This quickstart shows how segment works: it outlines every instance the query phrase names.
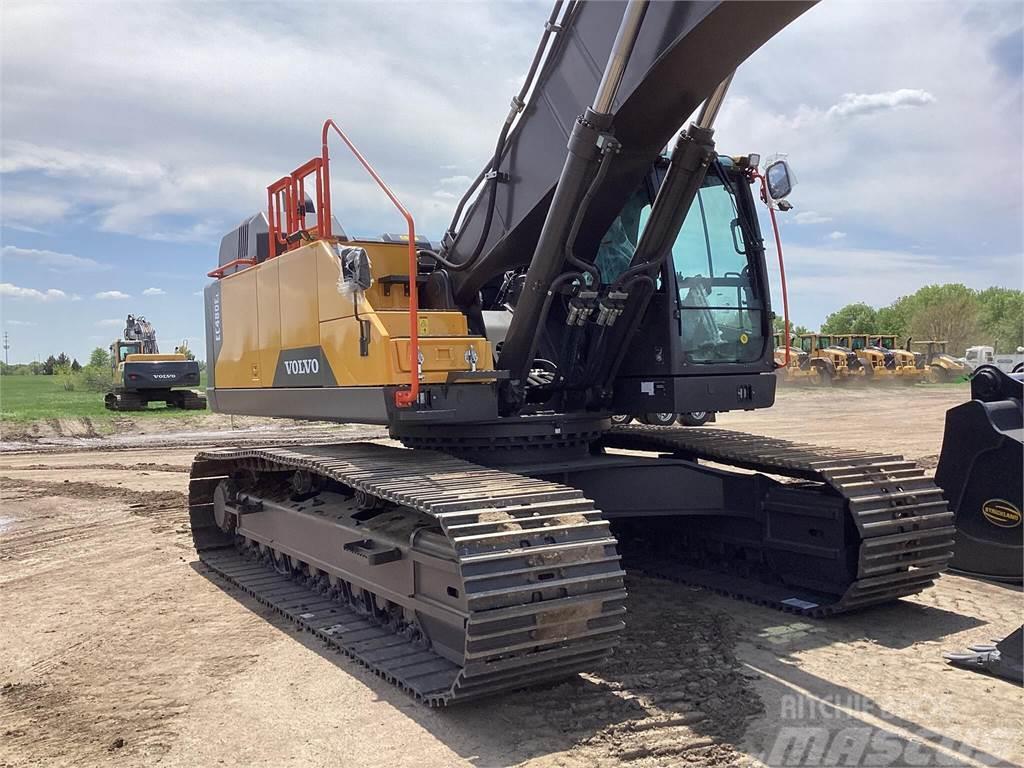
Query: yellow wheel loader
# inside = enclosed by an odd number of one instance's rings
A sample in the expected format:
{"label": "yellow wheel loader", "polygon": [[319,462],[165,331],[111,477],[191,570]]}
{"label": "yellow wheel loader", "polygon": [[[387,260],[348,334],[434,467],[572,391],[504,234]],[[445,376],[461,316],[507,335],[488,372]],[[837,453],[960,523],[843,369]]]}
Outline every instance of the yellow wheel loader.
{"label": "yellow wheel loader", "polygon": [[948,341],[925,340],[912,342],[914,346],[923,347],[924,365],[928,373],[928,380],[933,383],[944,383],[952,381],[968,376],[971,372],[966,363],[947,353]]}
{"label": "yellow wheel loader", "polygon": [[912,384],[926,381],[928,377],[925,355],[921,353],[916,353],[910,350],[910,338],[904,347],[899,346],[896,335],[876,335],[868,337],[868,346],[882,351],[885,356],[886,366],[894,370],[898,379],[903,383]]}
{"label": "yellow wheel loader", "polygon": [[822,364],[812,364],[811,355],[796,346],[790,345],[787,364],[787,350],[782,333],[776,333],[773,338],[774,346],[774,359],[776,367],[776,374],[781,384],[792,385],[804,385],[819,386],[823,384],[831,383],[832,377],[827,371],[827,367]]}
{"label": "yellow wheel loader", "polygon": [[848,348],[836,344],[831,335],[813,334],[802,334],[797,337],[800,351],[808,356],[809,365],[816,369],[823,385],[842,384],[863,380],[866,374],[864,366],[855,352]]}
{"label": "yellow wheel loader", "polygon": [[861,364],[865,381],[875,383],[914,383],[920,380],[924,372],[924,368],[918,368],[917,359],[914,354],[896,347],[894,336],[872,336],[868,334],[832,335],[832,343],[839,347],[851,350],[856,354]]}

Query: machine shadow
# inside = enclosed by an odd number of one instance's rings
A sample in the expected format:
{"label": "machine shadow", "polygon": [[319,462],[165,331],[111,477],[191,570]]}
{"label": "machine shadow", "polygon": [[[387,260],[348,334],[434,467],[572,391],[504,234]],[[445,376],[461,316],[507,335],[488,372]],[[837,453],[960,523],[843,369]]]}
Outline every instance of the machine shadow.
{"label": "machine shadow", "polygon": [[[987,626],[986,621],[950,610],[905,599],[828,619],[811,619],[789,616],[754,605],[737,605],[732,613],[743,639],[736,651],[747,668],[758,675],[757,692],[764,706],[763,715],[752,724],[738,747],[769,766],[826,764],[859,765],[911,764],[925,766],[973,764],[1009,766],[1014,764],[993,753],[991,742],[1009,738],[994,719],[986,724],[990,731],[974,727],[969,740],[955,738],[914,720],[907,712],[920,711],[922,722],[945,723],[950,719],[938,711],[940,700],[911,685],[891,691],[904,714],[897,714],[867,694],[811,672],[799,661],[805,652],[833,645],[844,645],[861,641],[876,670],[891,667],[894,675],[900,674],[900,657],[890,654],[923,643],[938,665],[945,639],[964,631]],[[959,646],[951,640],[947,650]]]}
{"label": "machine shadow", "polygon": [[[970,730],[970,739],[959,739],[897,714],[875,699],[856,690],[820,677],[780,658],[760,653],[748,666],[760,675],[757,691],[765,706],[765,715],[750,726],[741,745],[742,750],[768,766],[821,764],[857,766],[884,765],[912,765],[925,767],[958,765],[1015,766],[1010,760],[993,753],[994,741],[1002,741],[1005,749],[1010,750],[1018,737],[1008,728],[999,728],[995,719]],[[932,719],[947,720],[935,716],[936,703],[930,700],[926,692],[919,692],[919,712],[931,708]]]}
{"label": "machine shadow", "polygon": [[430,708],[380,677],[361,663],[331,648],[284,616],[266,606],[201,563],[197,561],[190,564],[193,570],[245,608],[338,668],[340,674],[351,675],[372,690],[377,699],[398,709],[461,756],[483,766],[501,766],[569,749],[598,732],[643,714],[643,708],[637,703],[624,698],[609,685],[597,679],[577,675],[561,682],[444,708]]}
{"label": "machine shadow", "polygon": [[736,637],[727,612],[707,610],[706,593],[659,580],[634,577],[627,579],[633,605],[622,642],[606,665],[563,681],[445,708],[430,709],[382,679],[360,663],[336,651],[198,562],[190,564],[194,571],[274,627],[370,688],[378,699],[396,708],[461,756],[481,766],[502,766],[574,749],[583,763],[644,753],[652,740],[666,739],[688,750],[694,743],[711,742],[717,747],[739,743],[749,719],[760,711],[761,705],[751,686],[751,675],[743,671],[733,652]]}
{"label": "machine shadow", "polygon": [[[778,711],[800,690],[811,696],[866,702],[866,697],[799,669],[788,658],[793,652],[862,638],[895,650],[923,640],[933,640],[984,624],[979,620],[942,609],[905,601],[851,615],[825,620],[806,619],[725,598],[701,589],[633,574],[626,579],[630,594],[626,631],[613,656],[602,667],[561,682],[441,709],[429,709],[358,662],[332,649],[196,561],[192,568],[243,606],[370,688],[378,699],[396,708],[462,757],[482,766],[506,765],[571,750],[583,763],[634,756],[662,743],[669,753],[650,752],[650,756],[673,757],[673,752],[701,744],[767,757],[779,735]],[[870,714],[924,742],[940,742],[945,738],[869,703]],[[743,643],[761,649],[756,670],[739,661],[736,648]],[[830,736],[861,721],[837,715],[827,724]],[[962,745],[998,765],[1000,760],[971,745]],[[860,727],[878,727],[861,722]]]}

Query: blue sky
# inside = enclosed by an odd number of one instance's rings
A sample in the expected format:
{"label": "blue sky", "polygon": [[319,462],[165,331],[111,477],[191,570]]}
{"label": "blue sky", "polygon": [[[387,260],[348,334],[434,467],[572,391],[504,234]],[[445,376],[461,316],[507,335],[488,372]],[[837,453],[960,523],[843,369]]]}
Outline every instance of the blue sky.
{"label": "blue sky", "polygon": [[[265,204],[265,186],[319,151],[319,126],[327,115],[337,119],[412,210],[423,233],[439,237],[466,182],[484,162],[541,31],[548,3],[216,3],[140,2],[54,3],[6,0],[0,8],[2,111],[0,118],[0,311],[15,362],[63,350],[81,359],[116,336],[128,311],[148,315],[168,348],[183,338],[202,349],[202,289],[223,233]],[[740,69],[717,126],[718,147],[726,153],[787,153],[800,179],[782,227],[793,320],[815,328],[829,311],[852,300],[881,305],[931,282],[962,281],[974,287],[1022,285],[1022,4],[1016,1],[969,4],[825,1],[773,39]],[[353,166],[334,163],[335,212],[349,232],[373,234],[401,226]]]}

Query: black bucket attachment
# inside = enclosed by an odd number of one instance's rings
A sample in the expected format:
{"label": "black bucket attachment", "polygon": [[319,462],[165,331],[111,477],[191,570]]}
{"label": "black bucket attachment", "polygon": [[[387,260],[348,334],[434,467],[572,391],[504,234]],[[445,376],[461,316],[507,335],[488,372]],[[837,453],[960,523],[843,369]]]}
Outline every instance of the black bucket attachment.
{"label": "black bucket attachment", "polygon": [[1024,574],[1024,527],[1022,523],[1022,466],[1024,460],[1024,413],[1021,406],[1024,393],[1024,374],[1008,375],[992,365],[978,367],[971,381],[972,400],[947,411],[942,449],[935,477],[955,514],[956,544],[950,570],[994,581],[1020,583]]}
{"label": "black bucket attachment", "polygon": [[970,646],[966,651],[944,653],[944,658],[953,665],[976,671],[986,672],[1018,684],[1024,684],[1024,625],[1002,640],[988,644]]}

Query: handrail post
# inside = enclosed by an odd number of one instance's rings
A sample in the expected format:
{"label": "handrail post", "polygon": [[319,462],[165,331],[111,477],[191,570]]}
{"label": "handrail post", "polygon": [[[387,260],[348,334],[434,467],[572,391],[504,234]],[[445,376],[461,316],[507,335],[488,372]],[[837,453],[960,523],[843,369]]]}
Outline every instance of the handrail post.
{"label": "handrail post", "polygon": [[326,119],[322,131],[322,160],[324,179],[324,198],[323,215],[326,221],[327,236],[331,236],[331,207],[329,174],[328,129],[332,127],[355,157],[395,206],[406,221],[408,229],[409,271],[410,363],[410,389],[396,391],[394,397],[395,405],[400,408],[409,407],[417,401],[419,396],[419,384],[418,293],[417,276],[418,270],[414,222],[412,217],[395,195],[349,139],[332,119]]}

